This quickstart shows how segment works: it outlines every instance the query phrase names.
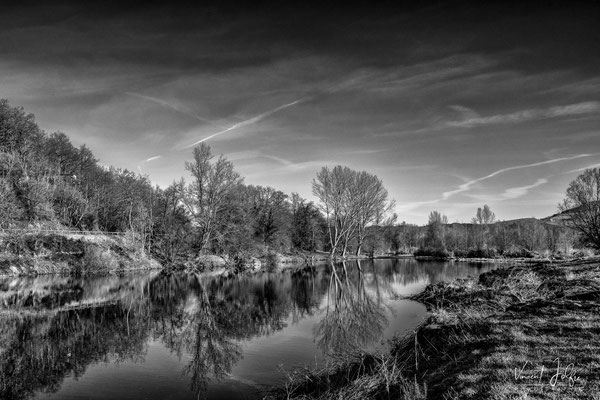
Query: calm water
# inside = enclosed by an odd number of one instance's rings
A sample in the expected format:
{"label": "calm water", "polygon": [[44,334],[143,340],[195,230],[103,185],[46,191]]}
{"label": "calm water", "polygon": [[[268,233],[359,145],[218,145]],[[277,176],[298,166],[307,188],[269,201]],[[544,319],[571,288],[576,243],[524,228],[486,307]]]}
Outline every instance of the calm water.
{"label": "calm water", "polygon": [[295,367],[320,364],[337,353],[358,349],[375,350],[394,335],[412,331],[427,315],[424,306],[399,297],[421,291],[426,284],[480,273],[490,269],[490,265],[476,266],[404,259],[392,260],[362,261],[359,270],[356,261],[337,266],[335,275],[330,266],[319,266],[295,272],[289,271],[227,278],[185,274],[149,273],[87,278],[59,277],[0,279],[0,398],[5,399],[212,399],[253,398],[263,388],[285,382],[285,372]]}

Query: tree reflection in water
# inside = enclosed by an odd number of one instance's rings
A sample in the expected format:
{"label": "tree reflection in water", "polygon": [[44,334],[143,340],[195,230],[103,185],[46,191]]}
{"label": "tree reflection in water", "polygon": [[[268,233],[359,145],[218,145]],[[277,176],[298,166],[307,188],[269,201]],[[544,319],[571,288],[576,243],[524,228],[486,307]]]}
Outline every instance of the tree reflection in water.
{"label": "tree reflection in water", "polygon": [[207,390],[210,380],[225,378],[242,356],[240,341],[271,334],[284,328],[290,314],[297,320],[314,312],[326,290],[315,283],[315,270],[293,272],[232,277],[208,277],[191,274],[168,274],[137,276],[91,278],[85,282],[72,278],[52,277],[29,280],[18,279],[0,284],[0,399],[24,399],[33,397],[37,392],[56,392],[66,376],[81,377],[90,365],[100,363],[143,362],[149,341],[158,340],[179,357],[190,356],[182,372],[190,377],[191,389],[199,394]]}
{"label": "tree reflection in water", "polygon": [[316,326],[314,332],[316,342],[323,353],[333,357],[338,355],[355,353],[359,349],[363,349],[377,342],[382,338],[384,329],[387,325],[382,298],[377,280],[377,274],[373,274],[376,283],[373,289],[367,289],[360,261],[358,261],[353,275],[348,268],[348,264],[344,262],[341,269],[331,265],[332,272],[329,278],[326,312],[324,316]]}
{"label": "tree reflection in water", "polygon": [[208,386],[209,378],[211,374],[217,379],[222,379],[228,374],[242,355],[241,347],[228,338],[224,331],[217,323],[206,289],[203,286],[198,297],[199,307],[191,322],[195,327],[195,335],[186,344],[187,351],[192,355],[192,359],[185,369],[185,373],[191,376],[191,389],[197,393],[206,391]]}
{"label": "tree reflection in water", "polygon": [[[271,335],[309,316],[323,317],[313,330],[315,342],[324,353],[334,355],[366,348],[381,340],[387,323],[385,305],[398,289],[414,283],[419,285],[459,275],[457,267],[440,264],[420,264],[413,261],[379,260],[376,268],[374,262],[348,263],[329,268],[309,267],[300,270],[229,277],[209,277],[190,274],[134,274],[122,276],[89,277],[84,280],[61,276],[0,280],[0,399],[24,399],[33,397],[38,392],[57,392],[66,376],[81,377],[90,365],[100,363],[143,362],[151,341],[160,342],[176,356],[189,358],[182,371],[189,376],[192,390],[200,394],[208,388],[211,380],[226,377],[242,356],[241,342],[257,337]],[[321,304],[325,304],[325,310],[320,313]]]}

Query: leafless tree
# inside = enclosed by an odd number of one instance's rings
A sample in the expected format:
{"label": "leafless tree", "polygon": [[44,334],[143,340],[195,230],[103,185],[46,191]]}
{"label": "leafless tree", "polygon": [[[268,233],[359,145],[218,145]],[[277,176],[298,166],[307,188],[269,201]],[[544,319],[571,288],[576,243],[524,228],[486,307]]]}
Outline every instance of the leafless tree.
{"label": "leafless tree", "polygon": [[487,248],[489,242],[488,238],[489,234],[489,225],[495,223],[495,214],[491,211],[490,207],[486,204],[483,208],[478,208],[476,215],[472,220],[473,228],[474,232],[473,237],[475,240],[475,244],[478,249]]}
{"label": "leafless tree", "polygon": [[566,193],[566,197],[563,202],[559,205],[559,210],[567,214],[567,218],[564,220],[566,225],[581,233],[582,237],[588,244],[597,249],[600,249],[600,168],[594,168],[592,169],[587,169],[574,180],[570,184]]}
{"label": "leafless tree", "polygon": [[313,181],[313,194],[319,198],[321,210],[325,213],[328,223],[328,231],[331,248],[330,253],[334,255],[339,252],[343,258],[346,254],[348,245],[351,239],[357,238],[357,254],[359,254],[363,243],[367,225],[382,221],[384,214],[394,206],[387,198],[388,194],[380,178],[366,172],[358,172],[343,166],[337,166],[330,170],[324,166]]}
{"label": "leafless tree", "polygon": [[[352,206],[350,188],[353,183],[353,175],[356,173],[348,167],[337,166],[330,170],[328,167],[323,167],[312,182],[313,193],[320,201],[320,208],[324,212],[328,222],[328,232],[330,244],[330,254],[335,256],[340,246],[347,245],[350,234],[354,231],[357,220],[356,217],[356,211]],[[342,249],[342,257],[346,254]]]}
{"label": "leafless tree", "polygon": [[373,223],[378,224],[382,222],[385,215],[393,209],[394,205],[394,201],[388,201],[388,192],[384,187],[382,181],[376,176],[363,171],[356,174],[353,189],[353,200],[356,204],[356,216],[357,220],[356,229],[356,238],[357,242],[356,255],[360,255],[361,250],[364,242],[367,226]]}
{"label": "leafless tree", "polygon": [[432,211],[429,216],[425,241],[426,246],[436,249],[445,249],[445,227],[448,223],[448,220],[446,216],[437,211]]}
{"label": "leafless tree", "polygon": [[234,171],[233,164],[221,155],[216,162],[211,162],[213,158],[210,147],[203,143],[193,149],[194,161],[185,163],[185,168],[191,173],[193,178],[188,188],[188,194],[186,198],[186,206],[191,215],[194,222],[199,229],[200,237],[200,252],[206,251],[214,233],[219,215],[225,208],[227,196],[242,179],[238,173]]}

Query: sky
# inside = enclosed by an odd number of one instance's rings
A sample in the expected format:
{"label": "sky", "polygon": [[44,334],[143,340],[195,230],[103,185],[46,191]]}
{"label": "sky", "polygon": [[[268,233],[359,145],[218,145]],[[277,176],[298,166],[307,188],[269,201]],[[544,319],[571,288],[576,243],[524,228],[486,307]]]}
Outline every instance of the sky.
{"label": "sky", "polygon": [[47,132],[64,131],[76,146],[86,144],[102,163],[140,172],[162,188],[188,175],[183,166],[195,145],[204,142],[233,162],[247,184],[269,186],[313,200],[311,181],[323,166],[343,165],[378,175],[394,200],[399,221],[424,224],[433,209],[447,215],[450,222],[468,222],[484,204],[488,204],[500,220],[529,217],[545,217],[555,213],[570,181],[587,168],[600,167],[600,2],[535,2],[526,6],[461,2],[415,2],[400,6],[350,6],[305,4],[297,7],[256,2],[244,7],[227,3],[191,7],[172,3],[118,1],[96,5],[79,2],[14,3],[0,12],[0,97],[35,114],[38,124]]}

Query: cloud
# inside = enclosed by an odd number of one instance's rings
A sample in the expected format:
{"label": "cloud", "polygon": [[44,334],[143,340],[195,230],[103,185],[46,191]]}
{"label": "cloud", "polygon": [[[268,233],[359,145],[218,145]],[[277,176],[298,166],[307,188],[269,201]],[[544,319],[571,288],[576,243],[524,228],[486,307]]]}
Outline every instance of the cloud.
{"label": "cloud", "polygon": [[474,110],[470,108],[464,106],[456,105],[450,105],[449,108],[462,114],[462,115],[465,119],[466,120],[471,120],[480,118],[480,115]]}
{"label": "cloud", "polygon": [[509,188],[502,193],[498,195],[468,195],[472,198],[481,201],[486,202],[501,201],[511,199],[515,199],[523,196],[527,194],[529,190],[542,185],[548,183],[548,179],[542,177],[532,184],[524,186]]}
{"label": "cloud", "polygon": [[568,171],[567,172],[567,173],[582,172],[588,169],[599,168],[600,168],[600,163],[596,163],[596,164],[589,165],[585,167]]}
{"label": "cloud", "polygon": [[518,123],[527,121],[560,117],[574,115],[586,114],[600,111],[600,102],[595,101],[584,102],[561,106],[556,106],[544,109],[529,109],[507,114],[501,114],[484,117],[474,117],[467,118],[461,121],[453,121],[447,122],[447,126],[469,128],[478,126],[494,124],[505,124]]}
{"label": "cloud", "polygon": [[149,158],[143,161],[146,162],[150,162],[161,158],[163,156],[161,155],[156,155],[158,156],[154,156]]}
{"label": "cloud", "polygon": [[544,178],[540,178],[534,184],[519,187],[515,187],[504,190],[506,191],[501,196],[505,199],[514,199],[526,195],[530,189],[534,188],[547,183],[548,179]]}
{"label": "cloud", "polygon": [[160,105],[186,115],[199,121],[207,123],[212,125],[216,124],[212,121],[200,116],[192,112],[188,109],[180,105],[176,104],[154,97],[143,95],[137,93],[131,92],[125,92],[125,94],[131,96],[156,103]]}
{"label": "cloud", "polygon": [[396,212],[404,212],[411,211],[420,207],[427,205],[435,204],[439,202],[440,200],[441,199],[436,199],[434,200],[422,201],[398,203],[396,204],[395,209]]}
{"label": "cloud", "polygon": [[490,174],[483,177],[477,178],[460,185],[457,189],[450,191],[444,192],[442,195],[442,199],[445,200],[457,194],[464,192],[469,191],[472,186],[478,183],[504,173],[515,170],[530,168],[559,162],[597,155],[598,154],[582,154],[574,156],[558,158],[535,163],[504,168],[496,171]]}

